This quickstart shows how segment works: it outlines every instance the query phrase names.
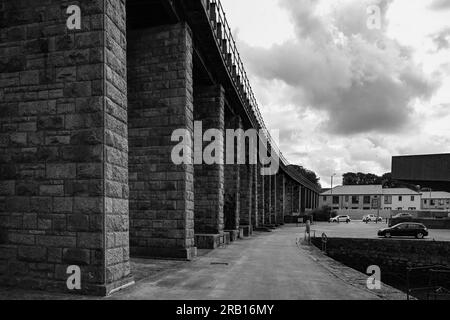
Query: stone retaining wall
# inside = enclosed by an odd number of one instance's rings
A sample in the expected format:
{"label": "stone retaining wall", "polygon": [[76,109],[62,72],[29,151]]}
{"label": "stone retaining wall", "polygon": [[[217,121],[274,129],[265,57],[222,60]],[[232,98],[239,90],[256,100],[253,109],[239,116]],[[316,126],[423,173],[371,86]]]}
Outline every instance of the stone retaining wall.
{"label": "stone retaining wall", "polygon": [[[407,266],[427,266],[439,264],[439,265],[450,266],[450,242],[425,241],[421,240],[369,239],[335,238],[329,238],[327,244],[327,253],[330,257],[350,266],[359,266],[364,269],[372,265],[376,265],[380,266],[382,270],[387,268],[391,271],[405,272]],[[320,249],[322,246],[321,238],[314,238],[312,243]]]}

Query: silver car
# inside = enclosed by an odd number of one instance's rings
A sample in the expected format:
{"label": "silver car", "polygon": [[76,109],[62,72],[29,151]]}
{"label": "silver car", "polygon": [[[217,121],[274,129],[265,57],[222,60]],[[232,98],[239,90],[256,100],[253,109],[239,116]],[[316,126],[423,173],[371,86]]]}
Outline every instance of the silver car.
{"label": "silver car", "polygon": [[338,223],[343,222],[350,223],[351,221],[350,217],[347,215],[341,215],[337,216],[333,218],[331,218],[329,222],[332,223]]}

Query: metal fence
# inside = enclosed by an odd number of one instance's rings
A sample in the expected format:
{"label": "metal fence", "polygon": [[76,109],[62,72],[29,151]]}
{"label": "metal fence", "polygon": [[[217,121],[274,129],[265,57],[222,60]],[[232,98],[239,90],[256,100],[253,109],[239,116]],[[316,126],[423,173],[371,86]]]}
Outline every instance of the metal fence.
{"label": "metal fence", "polygon": [[450,267],[438,265],[432,265],[434,266],[412,267],[407,268],[406,274],[407,298],[409,301],[412,295],[422,300],[450,300]]}
{"label": "metal fence", "polygon": [[256,119],[258,127],[265,132],[266,137],[273,149],[277,154],[281,162],[286,166],[290,165],[281,152],[277,144],[272,137],[269,132],[260,111],[259,105],[249,81],[248,76],[238,50],[230,27],[226,18],[226,15],[220,0],[203,0],[203,4],[209,17],[211,27],[214,32],[215,38],[230,76],[237,91],[244,104],[246,111]]}

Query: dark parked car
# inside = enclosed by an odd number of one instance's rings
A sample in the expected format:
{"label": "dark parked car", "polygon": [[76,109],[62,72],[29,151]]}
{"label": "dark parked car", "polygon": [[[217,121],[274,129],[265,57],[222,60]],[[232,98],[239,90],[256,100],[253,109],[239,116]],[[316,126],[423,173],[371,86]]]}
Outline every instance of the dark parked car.
{"label": "dark parked car", "polygon": [[395,219],[412,219],[413,217],[411,213],[401,212],[403,213],[399,213],[391,218]]}
{"label": "dark parked car", "polygon": [[384,229],[378,231],[378,236],[387,238],[396,237],[415,237],[418,239],[422,239],[430,234],[429,233],[425,225],[418,223],[401,223],[392,227]]}

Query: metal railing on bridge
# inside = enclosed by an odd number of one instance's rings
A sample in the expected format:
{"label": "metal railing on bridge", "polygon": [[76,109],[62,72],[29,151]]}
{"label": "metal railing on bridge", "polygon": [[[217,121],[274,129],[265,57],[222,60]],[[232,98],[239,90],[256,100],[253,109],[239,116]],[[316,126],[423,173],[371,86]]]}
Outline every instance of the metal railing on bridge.
{"label": "metal railing on bridge", "polygon": [[254,119],[258,128],[263,130],[269,143],[277,154],[281,162],[288,168],[290,164],[281,152],[277,144],[270,134],[262,117],[258,103],[252,88],[238,50],[230,27],[226,18],[226,15],[220,0],[202,0],[204,6],[209,16],[210,23],[215,35],[216,42],[219,48],[228,71],[235,87],[240,97],[244,103],[244,107],[249,115],[253,115]]}

